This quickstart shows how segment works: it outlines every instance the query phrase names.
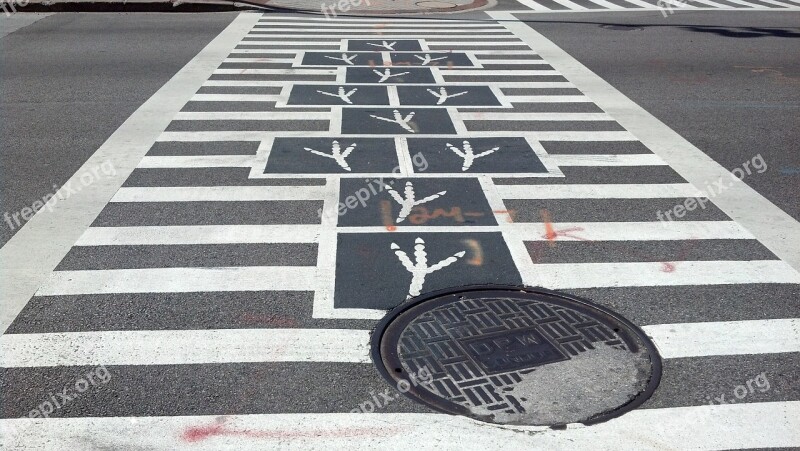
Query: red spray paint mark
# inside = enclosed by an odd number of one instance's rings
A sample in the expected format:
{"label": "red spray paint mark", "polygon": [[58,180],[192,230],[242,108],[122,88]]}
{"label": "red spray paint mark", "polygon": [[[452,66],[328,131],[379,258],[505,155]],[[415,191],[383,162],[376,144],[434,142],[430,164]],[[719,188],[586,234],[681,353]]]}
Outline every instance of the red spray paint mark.
{"label": "red spray paint mark", "polygon": [[225,436],[230,437],[241,437],[259,439],[282,439],[305,438],[338,438],[368,436],[384,436],[395,435],[400,432],[399,428],[378,429],[370,428],[357,428],[353,427],[329,430],[310,429],[305,431],[289,430],[260,431],[231,429],[225,426],[224,420],[211,425],[190,427],[186,428],[181,436],[184,441],[192,443],[215,437]]}

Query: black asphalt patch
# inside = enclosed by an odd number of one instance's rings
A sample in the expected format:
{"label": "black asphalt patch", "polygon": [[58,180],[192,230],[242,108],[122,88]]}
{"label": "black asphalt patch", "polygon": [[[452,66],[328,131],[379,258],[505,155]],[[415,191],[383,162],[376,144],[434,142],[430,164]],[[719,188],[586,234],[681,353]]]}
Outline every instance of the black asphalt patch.
{"label": "black asphalt patch", "polygon": [[[427,274],[421,288],[426,292],[453,286],[467,285],[477,283],[521,284],[521,279],[500,232],[473,232],[465,231],[457,233],[340,233],[338,237],[336,267],[335,308],[391,309],[403,302],[413,289],[412,273],[404,266],[397,252],[402,252],[413,262],[422,263],[434,267],[457,254],[462,254],[455,261]],[[421,258],[424,253],[426,262]]]}

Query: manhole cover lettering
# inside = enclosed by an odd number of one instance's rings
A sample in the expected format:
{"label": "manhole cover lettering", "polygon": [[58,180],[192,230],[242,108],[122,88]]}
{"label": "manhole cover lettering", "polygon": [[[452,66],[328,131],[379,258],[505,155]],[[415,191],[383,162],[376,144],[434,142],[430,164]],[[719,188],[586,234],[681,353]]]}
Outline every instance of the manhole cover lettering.
{"label": "manhole cover lettering", "polygon": [[522,369],[547,363],[569,359],[550,343],[534,328],[501,332],[474,339],[460,341],[463,348],[467,351],[468,355],[488,373],[496,373]]}

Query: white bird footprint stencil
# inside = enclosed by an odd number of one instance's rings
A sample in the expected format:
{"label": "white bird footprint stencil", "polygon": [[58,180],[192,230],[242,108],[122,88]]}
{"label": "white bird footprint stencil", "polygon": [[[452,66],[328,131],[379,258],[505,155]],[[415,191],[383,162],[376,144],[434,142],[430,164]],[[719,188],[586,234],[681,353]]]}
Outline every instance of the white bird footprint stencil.
{"label": "white bird footprint stencil", "polygon": [[346,159],[352,152],[356,148],[357,144],[353,143],[343,151],[338,141],[334,140],[332,143],[332,153],[328,154],[306,147],[304,150],[323,157],[334,159],[338,165],[347,171],[351,171]]}
{"label": "white bird footprint stencil", "polygon": [[323,91],[318,90],[315,92],[325,95],[333,97],[337,97],[349,104],[353,104],[350,98],[355,92],[357,92],[358,88],[354,88],[346,93],[343,87],[339,87],[337,93],[331,93]]}
{"label": "white bird footprint stencil", "polygon": [[467,94],[469,91],[465,91],[449,95],[448,95],[447,91],[445,87],[440,87],[438,92],[431,89],[426,90],[433,95],[438,98],[437,105],[443,104],[450,98],[452,98]]}
{"label": "white bird footprint stencil", "polygon": [[382,44],[368,43],[367,44],[371,46],[379,47],[384,48],[388,50],[394,50],[394,46],[396,45],[396,41],[389,43],[386,40],[382,41]]}
{"label": "white bird footprint stencil", "polygon": [[401,207],[396,223],[403,222],[415,206],[423,204],[436,199],[447,193],[444,190],[437,193],[418,200],[415,199],[415,194],[413,185],[411,181],[407,181],[404,190],[404,195],[400,194],[389,185],[384,185],[391,196]]}
{"label": "white bird footprint stencil", "polygon": [[329,56],[326,55],[325,58],[342,61],[349,65],[354,65],[354,61],[357,56],[358,55],[354,55],[350,56],[345,53],[341,54],[341,58]]}
{"label": "white bird footprint stencil", "polygon": [[404,72],[396,74],[392,74],[389,68],[386,68],[383,73],[377,70],[373,70],[373,72],[381,77],[378,82],[378,83],[382,83],[391,78],[409,74],[409,72]]}
{"label": "white bird footprint stencil", "polygon": [[380,120],[388,122],[395,123],[399,125],[404,129],[411,133],[416,133],[415,129],[411,126],[410,121],[414,116],[416,112],[411,112],[404,117],[401,114],[398,110],[393,110],[393,115],[394,119],[386,118],[374,115],[370,115],[370,117]]}
{"label": "white bird footprint stencil", "polygon": [[427,275],[439,270],[452,264],[465,255],[465,251],[458,252],[451,256],[446,258],[431,266],[428,266],[427,257],[427,253],[425,249],[425,243],[423,239],[418,237],[415,241],[414,251],[415,263],[412,263],[407,254],[395,243],[391,243],[391,248],[405,269],[412,274],[412,278],[407,298],[419,295],[424,284]]}
{"label": "white bird footprint stencil", "polygon": [[499,147],[495,147],[489,150],[476,154],[475,154],[469,141],[465,140],[463,143],[463,151],[449,143],[446,144],[450,150],[451,150],[463,159],[462,171],[467,171],[472,165],[476,159],[483,157],[499,150]]}

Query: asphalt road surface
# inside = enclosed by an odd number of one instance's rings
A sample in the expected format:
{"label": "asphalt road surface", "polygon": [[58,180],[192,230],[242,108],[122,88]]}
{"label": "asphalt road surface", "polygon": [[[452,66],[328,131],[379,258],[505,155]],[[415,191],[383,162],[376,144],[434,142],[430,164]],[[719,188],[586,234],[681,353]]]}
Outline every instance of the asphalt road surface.
{"label": "asphalt road surface", "polygon": [[[28,22],[0,39],[3,133],[0,196],[3,216],[0,401],[7,449],[96,449],[427,448],[464,449],[735,449],[800,447],[800,226],[795,193],[800,170],[797,153],[800,69],[799,4],[786,0],[706,0],[701,10],[662,15],[653,2],[539,1],[457,16],[353,19],[284,14],[51,14]],[[527,284],[580,295],[623,315],[651,336],[665,362],[660,386],[642,407],[605,423],[557,430],[535,427],[497,427],[434,412],[399,396],[369,414],[355,413],[388,387],[369,360],[369,333],[386,311],[419,292],[476,283]],[[402,253],[427,273],[422,280],[403,262]]]}

